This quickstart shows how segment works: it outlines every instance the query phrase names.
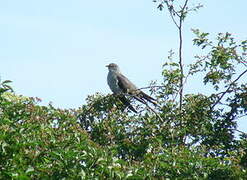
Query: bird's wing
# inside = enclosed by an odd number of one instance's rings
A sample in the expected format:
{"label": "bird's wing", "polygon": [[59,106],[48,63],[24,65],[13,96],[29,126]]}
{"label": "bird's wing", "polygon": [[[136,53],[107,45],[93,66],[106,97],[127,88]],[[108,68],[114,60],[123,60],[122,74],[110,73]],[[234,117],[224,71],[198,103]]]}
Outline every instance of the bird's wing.
{"label": "bird's wing", "polygon": [[155,105],[157,105],[156,100],[142,91],[137,88],[128,78],[123,75],[119,73],[117,75],[118,84],[119,88],[123,91],[121,92],[128,93],[134,95],[134,98],[142,103],[146,104],[145,103],[143,100],[144,99],[154,104]]}
{"label": "bird's wing", "polygon": [[157,100],[143,92],[142,90],[141,93],[140,93],[142,97],[146,99],[147,100],[157,101]]}
{"label": "bird's wing", "polygon": [[137,113],[137,112],[133,106],[131,105],[129,100],[123,95],[119,95],[119,98],[121,102],[126,106],[124,107],[127,107],[134,112]]}
{"label": "bird's wing", "polygon": [[126,77],[123,75],[119,73],[120,74],[117,74],[118,85],[122,90],[124,93],[134,93],[132,92],[137,91],[137,87]]}
{"label": "bird's wing", "polygon": [[143,92],[142,90],[139,96],[141,99],[144,99],[150,102],[156,106],[158,104],[156,102],[157,100]]}

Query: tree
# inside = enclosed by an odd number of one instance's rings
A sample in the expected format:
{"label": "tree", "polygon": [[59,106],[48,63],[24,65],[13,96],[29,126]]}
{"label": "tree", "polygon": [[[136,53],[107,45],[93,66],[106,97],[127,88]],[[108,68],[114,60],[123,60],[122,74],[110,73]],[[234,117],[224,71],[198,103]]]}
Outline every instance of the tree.
{"label": "tree", "polygon": [[[246,60],[247,40],[237,42],[230,33],[219,33],[215,39],[209,40],[209,33],[204,33],[197,29],[193,30],[195,37],[193,41],[194,45],[203,49],[205,55],[196,55],[194,63],[185,66],[186,62],[182,55],[182,29],[184,20],[192,10],[197,10],[201,5],[189,8],[189,0],[178,1],[182,4],[180,10],[174,7],[180,7],[175,0],[160,0],[157,7],[163,11],[166,6],[170,15],[178,30],[179,44],[178,52],[179,58],[175,61],[170,51],[168,58],[170,62],[164,64],[162,73],[163,77],[163,84],[151,84],[149,89],[157,99],[159,105],[155,108],[144,105],[136,104],[140,113],[136,114],[126,111],[122,111],[122,105],[114,95],[105,95],[98,93],[87,97],[87,103],[78,109],[68,110],[57,109],[52,106],[38,106],[39,99],[19,96],[11,92],[10,81],[5,81],[0,84],[0,179],[92,179],[96,177],[100,179],[232,179],[247,179],[247,159],[247,135],[237,129],[237,119],[247,116],[247,91],[246,80],[243,80],[247,73]],[[190,83],[190,78],[198,74],[203,83],[211,90],[211,94],[184,94],[184,83]],[[240,131],[240,137],[236,139],[234,132]],[[184,68],[189,69],[186,75]]]}

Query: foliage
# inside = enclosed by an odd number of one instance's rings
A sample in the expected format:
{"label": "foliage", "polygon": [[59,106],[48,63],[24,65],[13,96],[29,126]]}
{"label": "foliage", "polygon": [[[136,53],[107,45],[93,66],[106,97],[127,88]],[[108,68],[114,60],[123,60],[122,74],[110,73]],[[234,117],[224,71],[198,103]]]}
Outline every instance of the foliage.
{"label": "foliage", "polygon": [[[153,84],[150,89],[153,95],[157,100],[158,106],[152,107],[131,102],[137,108],[139,113],[135,114],[124,108],[116,96],[109,95],[105,96],[99,93],[87,97],[86,104],[76,109],[56,109],[52,105],[44,106],[39,106],[40,99],[21,96],[14,94],[9,81],[0,82],[0,179],[247,179],[247,134],[237,129],[237,119],[247,117],[247,87],[246,80],[247,68],[246,61],[247,41],[237,42],[230,33],[219,33],[214,40],[209,39],[210,34],[193,29],[195,36],[193,43],[204,51],[204,55],[196,55],[194,63],[186,66],[188,73],[182,72],[180,59],[175,62],[173,56],[174,52],[170,51],[168,58],[169,62],[164,63],[162,72],[163,82],[159,85]],[[182,98],[177,99],[181,94],[181,90],[195,75],[199,77],[209,91],[207,94],[182,94]],[[174,8],[176,4],[174,0],[160,1],[159,7],[162,11],[165,4],[174,18],[179,17],[183,20],[190,11],[200,7],[190,8],[185,4],[182,12]],[[235,132],[240,132],[239,138],[235,136]]]}
{"label": "foliage", "polygon": [[[159,105],[154,112],[149,107],[136,104],[140,113],[134,114],[123,109],[117,97],[98,94],[88,97],[87,103],[77,110],[67,110],[57,109],[52,106],[41,106],[37,104],[40,100],[36,98],[31,98],[15,95],[9,85],[10,81],[1,82],[0,93],[0,157],[1,179],[92,179],[96,177],[103,179],[151,179],[155,178],[184,179],[247,179],[246,169],[247,145],[246,134],[242,133],[239,139],[234,136],[237,118],[246,116],[247,112],[246,99],[247,88],[245,82],[239,82],[240,78],[245,75],[246,70],[237,73],[238,66],[244,66],[243,61],[246,42],[236,43],[229,33],[218,35],[216,44],[206,39],[209,33],[202,33],[194,29],[196,36],[194,43],[204,49],[208,48],[208,54],[204,56],[196,56],[196,62],[190,65],[188,77],[198,73],[202,74],[203,82],[211,87],[213,93],[209,95],[199,94],[186,94],[183,100],[183,108],[181,112],[176,97],[179,91],[179,66],[174,62],[164,64],[164,69],[162,73],[164,80],[162,86],[153,86],[152,91],[158,99]],[[221,76],[208,76],[214,72],[220,72]]]}
{"label": "foliage", "polygon": [[[231,156],[226,158],[206,156],[204,152],[208,152],[206,146],[199,146],[195,148],[182,145],[177,146],[175,139],[171,137],[172,132],[155,117],[150,112],[146,112],[138,117],[124,113],[115,110],[111,113],[104,111],[106,116],[99,121],[91,122],[91,130],[86,131],[82,129],[77,120],[78,115],[82,110],[73,111],[57,109],[51,106],[40,106],[36,104],[40,99],[34,98],[29,98],[15,95],[11,93],[3,93],[1,96],[0,130],[1,129],[0,139],[1,179],[60,179],[64,178],[69,179],[92,179],[96,177],[106,179],[137,179],[168,178],[172,179],[181,178],[196,179],[200,178],[205,179],[223,175],[226,179],[240,177],[245,178],[246,159],[246,153],[241,150],[233,152]],[[98,97],[91,98],[89,100],[99,104]],[[192,125],[186,125],[189,129],[186,131],[193,133]],[[246,141],[242,140],[238,142],[243,144],[238,147],[246,146]],[[96,114],[97,109],[93,110]]]}

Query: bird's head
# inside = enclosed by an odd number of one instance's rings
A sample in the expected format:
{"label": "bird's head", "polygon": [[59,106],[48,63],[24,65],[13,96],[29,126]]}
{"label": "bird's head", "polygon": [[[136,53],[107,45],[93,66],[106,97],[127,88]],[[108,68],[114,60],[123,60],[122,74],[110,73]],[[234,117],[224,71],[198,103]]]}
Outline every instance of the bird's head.
{"label": "bird's head", "polygon": [[109,71],[119,72],[120,70],[117,64],[113,63],[108,64],[110,65],[106,65],[106,68],[107,66]]}

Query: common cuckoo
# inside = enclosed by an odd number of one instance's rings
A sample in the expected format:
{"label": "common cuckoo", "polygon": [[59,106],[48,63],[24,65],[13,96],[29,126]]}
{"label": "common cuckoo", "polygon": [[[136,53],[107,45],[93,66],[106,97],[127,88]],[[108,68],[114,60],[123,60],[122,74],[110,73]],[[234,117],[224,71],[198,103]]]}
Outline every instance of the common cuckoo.
{"label": "common cuckoo", "polygon": [[154,104],[155,105],[157,105],[156,100],[139,89],[126,77],[121,73],[119,68],[117,64],[113,63],[109,63],[111,64],[107,65],[109,71],[108,74],[107,78],[107,82],[112,92],[117,95],[122,103],[131,110],[136,113],[138,113],[137,112],[133,106],[130,103],[129,99],[128,99],[124,96],[127,94],[134,98],[140,102],[144,104],[146,104],[146,100]]}

